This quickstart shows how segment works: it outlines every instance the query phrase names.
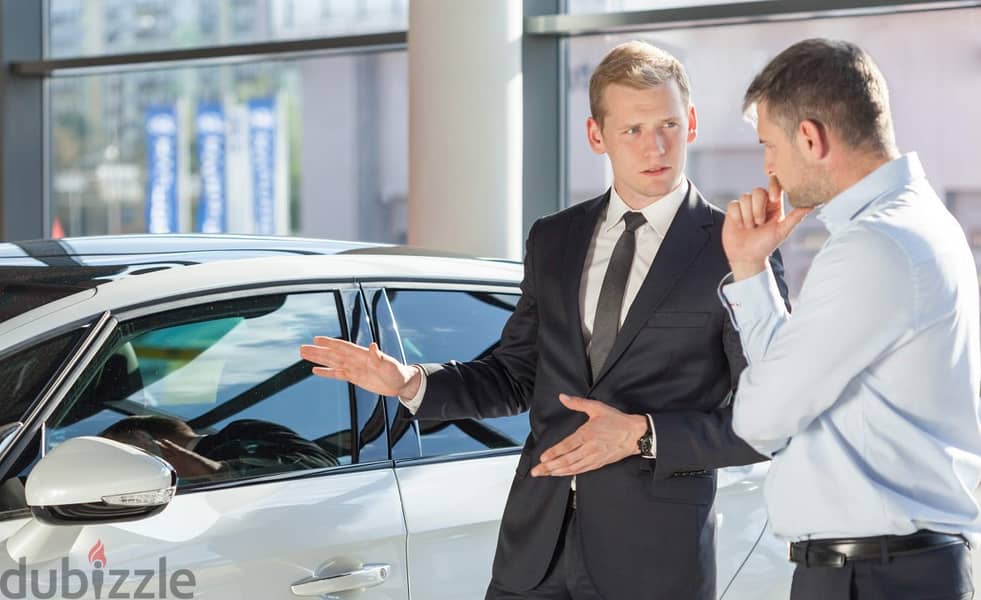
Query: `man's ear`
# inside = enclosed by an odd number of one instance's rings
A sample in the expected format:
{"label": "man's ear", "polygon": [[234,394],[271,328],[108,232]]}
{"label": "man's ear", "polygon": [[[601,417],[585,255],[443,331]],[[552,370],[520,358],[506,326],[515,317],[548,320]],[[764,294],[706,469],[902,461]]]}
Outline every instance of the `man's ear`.
{"label": "man's ear", "polygon": [[687,143],[691,143],[697,138],[697,117],[694,104],[689,106],[688,122]]}
{"label": "man's ear", "polygon": [[605,145],[603,140],[602,129],[599,123],[594,117],[590,116],[586,121],[587,135],[590,148],[597,154],[602,154],[606,153]]}
{"label": "man's ear", "polygon": [[826,158],[830,151],[830,142],[827,127],[823,124],[814,120],[808,119],[801,122],[798,127],[797,136],[802,152],[816,160],[822,160]]}

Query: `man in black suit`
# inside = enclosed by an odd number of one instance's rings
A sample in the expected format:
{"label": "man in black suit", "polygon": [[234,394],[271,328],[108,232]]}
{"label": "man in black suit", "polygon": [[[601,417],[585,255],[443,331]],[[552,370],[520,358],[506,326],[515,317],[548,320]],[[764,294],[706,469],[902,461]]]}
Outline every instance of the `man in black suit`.
{"label": "man in black suit", "polygon": [[593,151],[610,156],[615,185],[602,196],[536,221],[528,235],[521,299],[503,331],[500,346],[490,357],[472,362],[405,366],[377,350],[322,337],[301,349],[301,356],[317,364],[315,374],[345,380],[380,394],[398,395],[417,419],[493,418],[530,410],[531,432],[520,458],[503,518],[488,599],[715,599],[714,469],[763,459],[732,433],[729,396],[745,363],[737,335],[717,298],[717,286],[729,269],[719,240],[724,214],[709,205],[684,176],[686,148],[696,137],[696,118],[685,70],[673,56],[648,44],[634,41],[614,48],[596,69],[590,82],[591,113],[586,130]]}

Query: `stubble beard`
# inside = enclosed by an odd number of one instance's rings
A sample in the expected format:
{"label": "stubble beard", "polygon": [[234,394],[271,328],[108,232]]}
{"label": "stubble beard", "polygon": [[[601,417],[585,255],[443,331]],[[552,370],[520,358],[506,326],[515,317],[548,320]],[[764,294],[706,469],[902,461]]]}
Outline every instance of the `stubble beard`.
{"label": "stubble beard", "polygon": [[822,170],[811,167],[802,167],[800,182],[795,190],[786,190],[788,201],[794,208],[813,208],[825,204],[834,197],[837,193],[832,183],[829,174]]}

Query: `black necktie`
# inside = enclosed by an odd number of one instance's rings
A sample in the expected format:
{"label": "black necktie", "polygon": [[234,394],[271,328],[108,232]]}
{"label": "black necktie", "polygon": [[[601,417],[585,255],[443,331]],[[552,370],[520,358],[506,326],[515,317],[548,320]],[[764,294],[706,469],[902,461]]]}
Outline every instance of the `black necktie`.
{"label": "black necktie", "polygon": [[589,354],[590,366],[594,380],[599,374],[613,346],[618,332],[625,289],[635,253],[636,244],[635,230],[647,221],[642,213],[629,211],[623,214],[625,228],[613,250],[600,292],[593,327]]}

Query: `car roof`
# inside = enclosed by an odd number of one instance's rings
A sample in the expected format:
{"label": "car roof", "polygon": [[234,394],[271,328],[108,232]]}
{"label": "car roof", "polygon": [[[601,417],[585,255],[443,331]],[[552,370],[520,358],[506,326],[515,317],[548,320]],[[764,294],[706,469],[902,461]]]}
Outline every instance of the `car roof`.
{"label": "car roof", "polygon": [[[380,282],[419,281],[454,283],[469,282],[513,287],[520,281],[522,270],[518,262],[441,256],[424,256],[404,247],[336,244],[334,254],[295,252],[287,248],[300,248],[310,240],[280,239],[274,238],[272,245],[265,246],[258,257],[215,259],[194,264],[174,260],[175,256],[187,256],[177,252],[167,252],[173,264],[155,263],[156,269],[144,263],[135,269],[128,260],[93,267],[85,264],[24,267],[4,267],[0,258],[0,291],[7,287],[7,300],[0,303],[0,348],[7,348],[62,325],[95,316],[107,310],[114,311],[173,298],[207,294],[230,288],[321,282]],[[3,275],[27,269],[40,273],[19,284]],[[67,279],[57,283],[38,279],[45,272],[63,274]],[[18,299],[32,298],[24,310],[8,306]],[[153,248],[154,257],[163,255],[164,242]],[[199,251],[185,245],[186,255],[193,255]],[[133,254],[104,255],[130,259]],[[74,272],[86,273],[72,282],[71,277]],[[212,244],[213,248],[223,251],[222,244]],[[272,255],[265,254],[265,248],[274,248]],[[239,257],[252,251],[245,247]]]}
{"label": "car roof", "polygon": [[138,275],[142,276],[158,271],[203,264],[268,257],[288,257],[347,254],[430,256],[473,258],[466,255],[378,243],[368,243],[278,236],[194,234],[169,234],[165,235],[124,235],[32,240],[10,243],[0,243],[0,323],[38,307],[109,282]]}
{"label": "car roof", "polygon": [[391,244],[355,242],[309,238],[277,236],[211,234],[135,234],[133,235],[97,236],[55,239],[39,239],[0,244],[0,266],[68,266],[82,264],[90,266],[147,263],[158,261],[169,261],[179,264],[189,264],[274,255],[313,255],[334,254],[347,251],[375,249],[384,252]]}

